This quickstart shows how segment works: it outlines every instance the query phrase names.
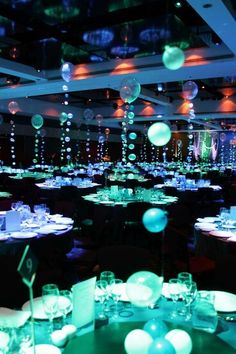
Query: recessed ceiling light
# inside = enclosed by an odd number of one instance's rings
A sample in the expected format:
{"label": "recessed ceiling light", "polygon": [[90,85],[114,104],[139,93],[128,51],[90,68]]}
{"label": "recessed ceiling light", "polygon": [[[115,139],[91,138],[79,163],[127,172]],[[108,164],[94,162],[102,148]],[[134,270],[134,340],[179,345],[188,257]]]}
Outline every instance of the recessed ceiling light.
{"label": "recessed ceiling light", "polygon": [[175,4],[176,9],[177,8],[181,8],[182,6],[182,5],[181,1],[176,1]]}

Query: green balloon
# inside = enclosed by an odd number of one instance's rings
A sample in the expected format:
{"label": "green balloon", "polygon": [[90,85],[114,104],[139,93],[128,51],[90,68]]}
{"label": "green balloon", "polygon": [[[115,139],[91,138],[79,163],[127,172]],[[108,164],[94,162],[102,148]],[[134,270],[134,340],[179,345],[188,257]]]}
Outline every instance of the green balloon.
{"label": "green balloon", "polygon": [[165,50],[162,57],[162,60],[166,68],[172,70],[176,70],[178,69],[184,64],[185,58],[184,52],[179,48],[174,46],[172,47],[168,46],[165,46]]}
{"label": "green balloon", "polygon": [[31,121],[32,126],[36,129],[40,129],[43,125],[44,121],[43,117],[39,114],[36,114],[32,116]]}
{"label": "green balloon", "polygon": [[132,161],[136,160],[136,155],[132,153],[133,154],[129,154],[128,158],[131,162]]}
{"label": "green balloon", "polygon": [[59,117],[59,119],[62,124],[66,122],[68,118],[68,117],[67,113],[63,112],[62,112]]}
{"label": "green balloon", "polygon": [[171,133],[170,129],[168,125],[162,122],[158,122],[151,125],[148,130],[148,137],[151,143],[156,146],[161,146],[166,145],[169,141],[171,137]]}
{"label": "green balloon", "polygon": [[129,137],[131,140],[135,140],[137,138],[137,134],[135,132],[131,132],[129,135]]}
{"label": "green balloon", "polygon": [[132,150],[135,148],[135,145],[133,144],[129,144],[128,147],[131,151]]}

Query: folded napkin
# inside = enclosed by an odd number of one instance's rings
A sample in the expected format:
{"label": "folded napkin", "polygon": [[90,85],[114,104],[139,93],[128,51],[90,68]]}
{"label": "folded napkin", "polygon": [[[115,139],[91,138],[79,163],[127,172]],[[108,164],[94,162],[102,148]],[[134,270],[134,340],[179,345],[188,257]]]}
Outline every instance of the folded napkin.
{"label": "folded napkin", "polygon": [[13,310],[8,308],[2,307],[0,307],[0,327],[19,327],[23,326],[30,316],[30,311],[21,311]]}

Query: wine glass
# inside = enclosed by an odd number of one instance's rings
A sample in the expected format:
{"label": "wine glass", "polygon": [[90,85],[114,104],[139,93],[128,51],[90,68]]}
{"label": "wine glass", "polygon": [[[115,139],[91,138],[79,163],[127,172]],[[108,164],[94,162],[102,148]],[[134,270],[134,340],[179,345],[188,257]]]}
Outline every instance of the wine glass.
{"label": "wine glass", "polygon": [[72,295],[71,291],[67,290],[60,290],[59,293],[59,298],[58,303],[59,311],[62,313],[63,317],[63,323],[66,324],[66,316],[70,311],[72,308]]}
{"label": "wine glass", "polygon": [[108,305],[108,301],[111,295],[111,284],[112,282],[115,278],[115,274],[111,271],[102,271],[100,274],[100,280],[105,280],[107,282],[106,291],[106,296],[104,305],[104,311],[108,312],[109,310]]}
{"label": "wine glass", "polygon": [[42,300],[43,306],[45,313],[48,317],[49,321],[49,332],[51,333],[53,330],[53,320],[56,314],[57,314],[58,308],[59,290],[57,285],[55,284],[47,284],[42,287]]}
{"label": "wine glass", "polygon": [[123,280],[114,278],[111,282],[111,295],[114,302],[115,307],[114,309],[113,318],[116,319],[119,317],[118,307],[118,303],[121,297],[123,290],[121,284],[123,284]]}
{"label": "wine glass", "polygon": [[[183,301],[184,300],[183,293],[185,290],[184,282],[187,281],[192,282],[192,274],[188,272],[182,272],[178,273],[177,277],[179,285],[180,293],[180,299],[181,297]],[[185,316],[186,314],[186,309],[187,308],[183,307],[178,311],[179,315],[181,315]]]}
{"label": "wine glass", "polygon": [[170,297],[174,304],[174,308],[172,312],[170,313],[170,317],[173,319],[177,317],[178,316],[177,307],[177,303],[180,297],[180,293],[181,294],[179,286],[179,282],[177,278],[170,278],[168,284],[168,290]]}
{"label": "wine glass", "polygon": [[185,319],[186,321],[191,319],[192,316],[190,306],[191,308],[191,304],[195,299],[197,295],[197,286],[196,282],[187,280],[183,282],[183,293],[182,291],[183,298],[185,302],[186,311],[185,315]]}
{"label": "wine glass", "polygon": [[98,314],[98,318],[102,320],[107,318],[104,311],[104,303],[106,298],[107,292],[107,281],[103,280],[98,280],[97,282],[96,280],[95,297],[95,301],[99,301],[102,308],[100,312]]}

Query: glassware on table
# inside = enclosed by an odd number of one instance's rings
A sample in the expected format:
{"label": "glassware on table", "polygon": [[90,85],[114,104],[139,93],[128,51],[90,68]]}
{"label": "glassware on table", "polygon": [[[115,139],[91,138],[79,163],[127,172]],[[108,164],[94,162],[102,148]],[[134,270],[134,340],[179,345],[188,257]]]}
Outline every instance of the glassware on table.
{"label": "glassware on table", "polygon": [[107,312],[109,311],[108,305],[108,301],[111,296],[111,286],[112,282],[115,278],[115,274],[111,271],[104,271],[100,273],[100,280],[105,280],[107,282],[106,291],[106,296],[104,304],[104,311]]}
{"label": "glassware on table", "polygon": [[177,278],[170,278],[168,284],[168,290],[170,297],[173,302],[174,306],[174,308],[170,314],[170,318],[174,319],[174,318],[178,317],[177,307],[177,303],[180,298],[181,293],[180,291],[179,282]]}
{"label": "glassware on table", "polygon": [[209,333],[214,333],[217,327],[218,321],[218,316],[214,306],[214,293],[211,291],[199,291],[197,294],[194,309],[193,307],[192,321],[193,327],[197,329],[202,330]]}
{"label": "glassware on table", "polygon": [[101,306],[101,311],[98,312],[98,318],[102,320],[107,318],[104,311],[104,303],[106,299],[107,293],[107,281],[103,280],[98,280],[97,282],[96,280],[95,297],[95,301],[99,301],[99,302]]}
{"label": "glassware on table", "polygon": [[[179,285],[180,293],[180,297],[183,301],[184,300],[183,293],[185,290],[184,282],[187,281],[192,282],[192,274],[188,272],[181,272],[179,273],[178,273],[177,277]],[[185,316],[186,314],[186,310],[185,306],[183,306],[178,310],[179,315]],[[182,304],[184,305],[184,303]]]}
{"label": "glassware on table", "polygon": [[45,313],[48,317],[49,321],[49,332],[51,333],[53,330],[53,320],[54,318],[58,312],[58,307],[59,291],[58,286],[55,284],[47,284],[42,287],[42,300],[43,306]]}
{"label": "glassware on table", "polygon": [[72,295],[71,291],[67,290],[60,290],[59,293],[58,308],[61,313],[62,313],[63,319],[63,323],[66,324],[66,318],[67,314],[71,311],[72,307]]}
{"label": "glassware on table", "polygon": [[182,293],[183,298],[185,303],[186,312],[185,313],[185,319],[186,321],[190,320],[192,316],[191,311],[191,305],[192,303],[195,299],[197,295],[197,286],[196,282],[187,280],[183,282]]}
{"label": "glassware on table", "polygon": [[115,308],[114,307],[114,312],[112,317],[115,319],[117,319],[119,316],[118,308],[118,304],[122,294],[123,290],[121,286],[122,283],[123,285],[123,280],[115,278],[115,279],[112,280],[111,285],[111,296],[114,302]]}
{"label": "glassware on table", "polygon": [[0,216],[0,231],[1,231],[3,226],[5,217],[4,216]]}
{"label": "glassware on table", "polygon": [[23,205],[23,201],[19,201],[11,203],[11,209],[17,211],[18,211],[21,206]]}

